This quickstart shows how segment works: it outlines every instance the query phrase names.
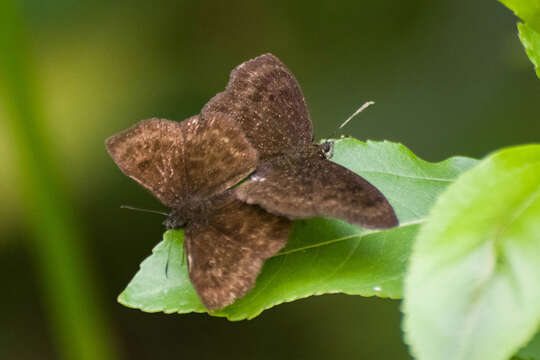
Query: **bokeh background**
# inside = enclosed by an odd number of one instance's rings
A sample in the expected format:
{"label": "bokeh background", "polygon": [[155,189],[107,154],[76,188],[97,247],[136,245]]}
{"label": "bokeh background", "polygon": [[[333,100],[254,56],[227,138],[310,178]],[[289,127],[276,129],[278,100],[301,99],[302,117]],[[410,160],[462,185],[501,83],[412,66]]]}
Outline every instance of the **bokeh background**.
{"label": "bokeh background", "polygon": [[4,0],[0,5],[0,273],[0,359],[276,359],[280,358],[345,359],[410,359],[401,335],[399,301],[338,295],[319,296],[275,307],[253,320],[234,323],[200,314],[180,315],[148,314],[122,307],[115,299],[159,240],[163,230],[160,216],[120,210],[121,203],[155,209],[162,206],[134,182],[123,176],[108,157],[103,144],[106,137],[144,118],[155,116],[181,120],[198,112],[207,100],[225,87],[231,68],[264,52],[273,52],[291,68],[304,90],[318,138],[339,135],[338,125],[368,99],[377,102],[344,129],[345,134],[364,139],[400,141],[426,160],[438,161],[452,155],[483,156],[497,148],[539,140],[538,107],[540,84],[517,38],[516,17],[499,3],[491,0],[273,1],[134,1]]}

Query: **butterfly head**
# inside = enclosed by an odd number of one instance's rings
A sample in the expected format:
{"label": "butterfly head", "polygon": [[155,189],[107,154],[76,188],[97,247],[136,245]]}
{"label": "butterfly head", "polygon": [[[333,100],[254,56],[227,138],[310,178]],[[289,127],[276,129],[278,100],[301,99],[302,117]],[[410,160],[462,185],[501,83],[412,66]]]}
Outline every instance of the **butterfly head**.
{"label": "butterfly head", "polygon": [[321,156],[325,159],[331,159],[333,155],[334,147],[334,143],[331,141],[326,141],[319,145],[319,149]]}
{"label": "butterfly head", "polygon": [[182,215],[180,211],[173,209],[168,215],[166,220],[163,223],[167,230],[171,230],[178,229],[185,227],[185,226],[187,222]]}
{"label": "butterfly head", "polygon": [[208,199],[197,197],[195,198],[191,198],[176,206],[171,210],[163,224],[168,230],[183,228],[187,225],[195,221],[198,223],[205,223],[208,219],[209,216],[215,208],[214,200],[216,202],[216,196]]}

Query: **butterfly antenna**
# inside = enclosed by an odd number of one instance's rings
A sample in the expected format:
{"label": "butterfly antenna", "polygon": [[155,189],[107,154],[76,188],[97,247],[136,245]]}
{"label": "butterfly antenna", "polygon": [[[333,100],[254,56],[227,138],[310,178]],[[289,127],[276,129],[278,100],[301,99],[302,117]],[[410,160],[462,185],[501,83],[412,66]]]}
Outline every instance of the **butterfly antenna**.
{"label": "butterfly antenna", "polygon": [[376,103],[373,101],[369,101],[365,103],[359,108],[348,118],[340,125],[338,129],[342,129],[345,126],[356,116],[368,107]]}
{"label": "butterfly antenna", "polygon": [[133,210],[143,212],[152,213],[161,215],[166,216],[170,215],[169,214],[165,212],[154,210],[139,208],[135,207],[126,205],[121,205],[120,208],[125,209]]}

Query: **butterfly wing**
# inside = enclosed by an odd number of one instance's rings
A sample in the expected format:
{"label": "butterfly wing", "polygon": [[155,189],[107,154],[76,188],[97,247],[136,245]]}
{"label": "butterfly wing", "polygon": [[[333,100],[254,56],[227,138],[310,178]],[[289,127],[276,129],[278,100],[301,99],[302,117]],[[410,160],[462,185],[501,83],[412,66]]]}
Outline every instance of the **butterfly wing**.
{"label": "butterfly wing", "polygon": [[203,118],[213,113],[224,113],[229,114],[239,123],[247,137],[263,159],[271,156],[293,147],[312,144],[312,126],[305,100],[299,85],[292,73],[279,59],[271,54],[265,54],[241,64],[231,72],[230,79],[225,91],[218,94],[208,102],[201,112]]}
{"label": "butterfly wing", "polygon": [[318,156],[314,156],[307,159],[299,157],[295,158],[279,157],[263,163],[249,179],[234,189],[235,196],[246,203],[259,205],[271,213],[282,215],[291,218],[305,218],[321,216],[342,219],[357,225],[370,228],[389,228],[397,225],[398,221],[393,209],[383,194],[359,175],[339,165]]}
{"label": "butterfly wing", "polygon": [[231,304],[237,299],[245,295],[253,286],[262,266],[264,260],[274,255],[283,247],[287,240],[291,223],[288,219],[270,214],[257,206],[248,205],[235,199],[229,192],[216,200],[216,210],[208,217],[208,221],[191,223],[186,229],[185,245],[188,258],[188,263],[190,278],[201,300],[209,310],[216,310]]}
{"label": "butterfly wing", "polygon": [[185,171],[189,192],[200,198],[210,197],[223,192],[245,178],[254,171],[259,160],[258,153],[251,145],[238,125],[227,114],[212,114],[203,119],[193,118],[183,122],[185,149]]}
{"label": "butterfly wing", "polygon": [[106,141],[106,148],[111,157],[123,173],[132,178],[148,190],[166,206],[172,207],[179,201],[184,194],[186,186],[186,181],[184,171],[185,166],[183,153],[184,143],[181,124],[170,120],[153,118],[147,120],[143,120],[126,130],[110,137]]}
{"label": "butterfly wing", "polygon": [[109,153],[122,172],[135,180],[147,189],[165,205],[169,207],[174,207],[193,194],[203,197],[222,192],[244,178],[255,169],[258,157],[257,153],[251,146],[236,123],[222,113],[202,121],[197,115],[180,123],[164,119],[155,118],[141,121],[129,129],[107,139],[106,146]]}

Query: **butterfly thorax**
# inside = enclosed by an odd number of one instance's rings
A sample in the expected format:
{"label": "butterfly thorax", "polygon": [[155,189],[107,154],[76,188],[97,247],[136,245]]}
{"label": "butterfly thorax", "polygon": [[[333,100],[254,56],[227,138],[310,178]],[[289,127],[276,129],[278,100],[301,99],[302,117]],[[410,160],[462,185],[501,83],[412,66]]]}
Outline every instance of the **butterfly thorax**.
{"label": "butterfly thorax", "polygon": [[275,154],[270,158],[280,158],[280,157],[292,159],[306,159],[316,157],[327,159],[331,157],[331,153],[333,149],[333,142],[325,142],[319,145],[315,144],[305,145],[301,145],[287,149],[286,151]]}
{"label": "butterfly thorax", "polygon": [[167,229],[176,229],[183,228],[188,224],[197,221],[198,223],[205,222],[212,209],[212,203],[211,199],[191,198],[171,210],[167,218],[163,223]]}

